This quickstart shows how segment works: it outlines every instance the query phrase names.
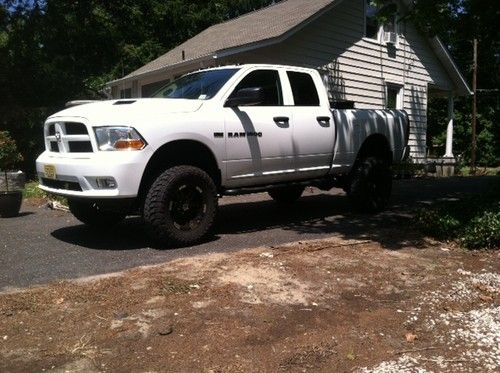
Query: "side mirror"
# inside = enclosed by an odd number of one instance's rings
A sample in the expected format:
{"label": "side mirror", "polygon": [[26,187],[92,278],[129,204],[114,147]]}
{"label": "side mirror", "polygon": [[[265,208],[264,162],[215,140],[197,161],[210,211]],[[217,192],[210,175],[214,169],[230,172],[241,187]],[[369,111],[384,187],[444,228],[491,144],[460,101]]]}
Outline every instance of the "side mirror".
{"label": "side mirror", "polygon": [[265,100],[264,88],[259,87],[253,88],[244,88],[237,91],[230,96],[225,102],[224,107],[252,106],[262,104]]}

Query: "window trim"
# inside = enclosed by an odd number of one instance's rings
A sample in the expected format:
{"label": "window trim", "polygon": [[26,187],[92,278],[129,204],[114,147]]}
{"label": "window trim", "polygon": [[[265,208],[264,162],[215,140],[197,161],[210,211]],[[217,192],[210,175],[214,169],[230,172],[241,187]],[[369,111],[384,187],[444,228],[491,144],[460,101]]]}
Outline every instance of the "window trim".
{"label": "window trim", "polygon": [[389,110],[388,105],[388,100],[389,96],[388,93],[390,88],[396,88],[398,91],[396,98],[396,110],[403,110],[404,108],[404,84],[398,82],[386,81],[384,86],[385,92],[385,97],[384,108]]}

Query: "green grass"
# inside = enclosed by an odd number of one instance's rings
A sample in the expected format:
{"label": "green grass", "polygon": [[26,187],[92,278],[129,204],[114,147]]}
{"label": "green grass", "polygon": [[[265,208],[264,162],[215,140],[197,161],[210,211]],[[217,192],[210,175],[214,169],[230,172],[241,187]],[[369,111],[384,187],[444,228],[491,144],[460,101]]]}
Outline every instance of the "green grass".
{"label": "green grass", "polygon": [[34,198],[49,198],[48,194],[38,188],[39,182],[37,181],[30,181],[26,183],[23,195],[25,199]]}
{"label": "green grass", "polygon": [[[476,175],[481,176],[500,176],[500,167],[476,167]],[[465,176],[471,176],[471,168],[467,166],[462,168],[458,171],[458,175]]]}
{"label": "green grass", "polygon": [[57,201],[66,206],[67,206],[67,202],[65,198],[57,196],[51,195],[45,192],[38,187],[39,183],[38,181],[30,181],[26,183],[25,188],[23,192],[23,197],[26,199],[38,199],[53,200]]}

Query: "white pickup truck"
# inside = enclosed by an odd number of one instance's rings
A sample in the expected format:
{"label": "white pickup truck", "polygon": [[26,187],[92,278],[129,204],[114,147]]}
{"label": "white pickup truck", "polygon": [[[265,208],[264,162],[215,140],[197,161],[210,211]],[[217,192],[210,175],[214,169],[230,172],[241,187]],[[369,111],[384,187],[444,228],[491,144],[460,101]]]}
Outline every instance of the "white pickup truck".
{"label": "white pickup truck", "polygon": [[152,98],[112,100],[76,106],[57,113],[47,119],[44,128],[46,150],[36,160],[41,190],[67,198],[71,212],[85,224],[101,227],[120,221],[130,214],[141,213],[148,233],[155,241],[169,245],[190,245],[200,240],[210,232],[216,218],[218,198],[222,196],[267,191],[276,202],[284,204],[298,200],[306,186],[314,186],[326,191],[337,186],[345,190],[357,208],[377,212],[385,207],[390,197],[392,181],[391,167],[404,159],[408,152],[409,119],[404,111],[332,109],[321,75],[316,70],[289,66],[265,65],[241,65],[208,69],[188,74],[160,89]]}

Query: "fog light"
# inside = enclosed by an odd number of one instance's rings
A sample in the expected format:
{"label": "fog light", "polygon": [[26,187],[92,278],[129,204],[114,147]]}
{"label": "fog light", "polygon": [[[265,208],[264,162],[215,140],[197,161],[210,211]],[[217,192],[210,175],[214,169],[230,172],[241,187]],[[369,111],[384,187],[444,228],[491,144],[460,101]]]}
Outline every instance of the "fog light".
{"label": "fog light", "polygon": [[96,178],[96,184],[98,189],[113,189],[117,188],[117,184],[114,178],[110,177],[102,177],[100,178]]}

